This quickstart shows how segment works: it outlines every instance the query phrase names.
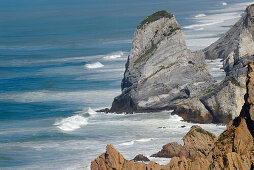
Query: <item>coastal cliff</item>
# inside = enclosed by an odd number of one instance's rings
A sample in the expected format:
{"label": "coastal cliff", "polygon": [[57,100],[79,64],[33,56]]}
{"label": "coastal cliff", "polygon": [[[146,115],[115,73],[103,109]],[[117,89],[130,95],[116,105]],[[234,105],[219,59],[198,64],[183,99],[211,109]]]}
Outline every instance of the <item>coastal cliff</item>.
{"label": "coastal cliff", "polygon": [[126,65],[126,70],[121,84],[122,90],[122,94],[116,97],[113,102],[110,112],[122,113],[145,112],[155,111],[167,109],[173,109],[175,105],[181,104],[183,100],[187,99],[205,89],[214,83],[215,81],[208,71],[204,56],[193,53],[187,48],[181,28],[173,15],[165,11],[159,11],[148,17],[138,26],[133,38],[132,47]]}
{"label": "coastal cliff", "polygon": [[[173,114],[177,114],[187,121],[203,123],[228,123],[240,114],[241,108],[244,103],[243,97],[246,92],[245,81],[247,73],[247,63],[254,60],[254,5],[249,5],[240,20],[223,36],[217,41],[203,50],[192,52],[187,48],[182,31],[174,16],[166,11],[159,11],[148,17],[138,26],[133,38],[132,48],[126,64],[126,68],[121,85],[122,89],[122,93],[114,99],[111,109],[103,110],[116,113],[150,112],[173,109]],[[221,83],[216,83],[214,79],[209,73],[205,59],[214,59],[221,58],[223,61],[223,68],[226,73],[225,79]]]}
{"label": "coastal cliff", "polygon": [[164,157],[168,157],[172,158],[167,165],[160,165],[152,161],[147,164],[143,162],[137,162],[126,160],[112,145],[108,145],[106,152],[91,162],[91,170],[125,170],[129,169],[136,170],[148,169],[155,170],[165,170],[169,169],[174,170],[196,169],[194,170],[211,169],[217,170],[224,169],[233,169],[248,170],[254,168],[254,145],[253,141],[254,129],[254,62],[248,64],[248,73],[246,82],[247,92],[244,98],[245,103],[242,108],[240,116],[236,117],[233,121],[230,122],[227,128],[218,138],[213,134],[204,130],[198,126],[193,126],[187,134],[183,138],[184,142],[184,146],[180,145],[175,142],[163,146],[162,150],[151,156]]}
{"label": "coastal cliff", "polygon": [[254,5],[249,5],[246,9],[241,18],[228,32],[217,41],[199,53],[207,59],[214,59],[221,58],[223,62],[223,68],[226,73],[226,76],[224,80],[218,84],[213,84],[215,85],[209,87],[203,95],[197,96],[194,100],[198,101],[203,107],[198,108],[193,105],[193,98],[191,102],[187,102],[183,105],[178,105],[172,114],[177,114],[181,116],[186,120],[196,122],[208,123],[199,119],[199,115],[195,114],[198,112],[208,112],[211,114],[212,118],[211,122],[216,123],[227,123],[239,115],[241,110],[244,103],[244,95],[246,92],[245,82],[247,73],[247,66],[249,61],[254,61]]}

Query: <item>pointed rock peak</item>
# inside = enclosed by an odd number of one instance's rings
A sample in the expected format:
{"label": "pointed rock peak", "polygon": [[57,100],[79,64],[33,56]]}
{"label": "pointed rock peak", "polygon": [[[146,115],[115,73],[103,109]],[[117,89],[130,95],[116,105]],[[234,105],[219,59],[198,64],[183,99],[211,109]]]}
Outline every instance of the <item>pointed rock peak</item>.
{"label": "pointed rock peak", "polygon": [[164,10],[160,10],[162,11],[158,11],[149,16],[145,19],[138,25],[137,29],[141,29],[142,28],[146,25],[148,25],[148,24],[158,20],[162,18],[167,18],[171,19],[174,15]]}

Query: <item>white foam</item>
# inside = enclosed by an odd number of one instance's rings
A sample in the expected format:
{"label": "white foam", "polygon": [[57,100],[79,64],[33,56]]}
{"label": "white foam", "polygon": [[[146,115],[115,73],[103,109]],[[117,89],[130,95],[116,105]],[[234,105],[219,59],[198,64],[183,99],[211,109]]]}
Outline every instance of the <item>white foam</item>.
{"label": "white foam", "polygon": [[227,3],[225,2],[222,3],[223,6],[227,6]]}
{"label": "white foam", "polygon": [[88,119],[83,117],[84,116],[77,115],[72,116],[67,118],[65,118],[59,121],[56,121],[54,125],[58,127],[60,130],[65,131],[73,131],[78,129],[88,124]]}
{"label": "white foam", "polygon": [[204,17],[207,15],[205,14],[199,14],[195,16],[195,18],[199,18]]}
{"label": "white foam", "polygon": [[119,144],[119,146],[127,146],[135,144],[134,143],[134,141],[129,141],[131,142],[127,142]]}
{"label": "white foam", "polygon": [[85,67],[91,69],[100,68],[105,66],[99,62],[96,62],[91,64],[86,64]]}
{"label": "white foam", "polygon": [[110,60],[120,58],[125,54],[121,51],[121,52],[111,54],[107,55],[104,57],[102,58],[106,60]]}
{"label": "white foam", "polygon": [[158,139],[159,138],[143,138],[135,140],[134,140],[127,142],[125,142],[118,145],[120,146],[127,146],[132,145],[137,142],[147,142]]}
{"label": "white foam", "polygon": [[91,116],[93,116],[97,114],[98,113],[89,107],[88,110],[88,114]]}

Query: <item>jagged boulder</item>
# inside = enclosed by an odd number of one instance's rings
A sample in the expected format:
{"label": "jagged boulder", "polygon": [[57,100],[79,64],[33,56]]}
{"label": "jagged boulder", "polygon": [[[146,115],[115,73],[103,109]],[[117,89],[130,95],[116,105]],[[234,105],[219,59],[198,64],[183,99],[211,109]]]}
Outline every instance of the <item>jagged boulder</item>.
{"label": "jagged boulder", "polygon": [[108,145],[106,153],[103,154],[94,160],[91,164],[91,170],[102,170],[106,169],[113,170],[129,169],[136,170],[146,169],[155,170],[164,170],[168,169],[175,170],[182,170],[193,169],[197,170],[210,169],[218,170],[225,169],[231,169],[248,170],[254,168],[254,143],[253,139],[254,135],[254,122],[253,118],[254,110],[254,61],[248,65],[248,74],[246,83],[247,91],[245,98],[245,102],[242,108],[240,116],[236,117],[233,121],[231,121],[226,130],[217,139],[214,135],[197,126],[192,127],[191,129],[183,139],[184,141],[184,146],[180,146],[175,143],[165,146],[162,151],[158,153],[167,153],[171,156],[174,156],[167,165],[159,165],[152,161],[147,164],[140,162],[136,162],[125,160],[123,156],[117,151],[116,151],[112,145]]}
{"label": "jagged boulder", "polygon": [[175,142],[164,145],[161,151],[160,150],[157,154],[151,155],[154,157],[164,157],[171,158],[176,156],[177,157],[184,157],[190,159],[195,159],[197,156],[202,157],[206,157],[211,149],[213,148],[213,145],[217,138],[215,135],[203,129],[199,126],[193,126],[187,134],[183,137],[184,145],[184,146],[181,145]]}
{"label": "jagged boulder", "polygon": [[140,154],[136,156],[134,156],[136,157],[132,160],[136,162],[139,161],[147,162],[150,161],[147,157],[141,154]]}
{"label": "jagged boulder", "polygon": [[215,82],[208,70],[203,56],[196,53],[192,53],[187,47],[180,26],[173,15],[165,11],[159,11],[148,17],[138,26],[133,38],[132,47],[126,64],[126,68],[121,86],[122,88],[122,94],[114,99],[110,112],[114,112],[119,113],[124,112],[128,113],[137,112],[143,112],[156,111],[166,109],[171,109],[185,100],[211,85]]}
{"label": "jagged boulder", "polygon": [[152,161],[147,164],[146,164],[142,162],[136,162],[127,160],[112,146],[114,145],[107,145],[106,148],[106,152],[101,155],[93,161],[91,163],[91,170],[147,170],[145,169],[158,170],[165,169],[165,168],[162,164],[162,166]]}

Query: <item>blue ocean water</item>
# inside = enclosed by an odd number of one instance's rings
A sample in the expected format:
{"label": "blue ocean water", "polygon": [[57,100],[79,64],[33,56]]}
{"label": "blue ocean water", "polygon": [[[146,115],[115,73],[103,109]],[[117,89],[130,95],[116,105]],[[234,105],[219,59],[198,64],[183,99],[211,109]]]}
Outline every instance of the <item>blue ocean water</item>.
{"label": "blue ocean water", "polygon": [[[181,138],[193,124],[181,121],[179,117],[170,115],[170,111],[161,113],[128,115],[113,115],[97,114],[93,111],[99,108],[109,107],[114,97],[120,94],[120,83],[123,76],[124,67],[131,45],[132,37],[137,25],[147,16],[156,11],[164,9],[173,13],[182,27],[188,47],[193,50],[201,49],[215,41],[237,21],[248,4],[254,1],[240,0],[222,1],[194,0],[190,1],[186,0],[140,0],[136,1],[132,0],[74,0],[0,0],[0,169],[88,169],[91,161],[105,150],[105,145],[110,142],[130,160],[137,154],[143,153],[149,156],[159,150],[163,144],[173,141],[181,142]],[[220,61],[208,61],[212,74],[220,81],[224,75]],[[200,125],[217,134],[224,130],[225,126],[207,125]],[[156,161],[165,164],[168,160],[161,159]],[[183,124],[187,128],[178,128]],[[148,152],[146,148],[150,148]]]}

